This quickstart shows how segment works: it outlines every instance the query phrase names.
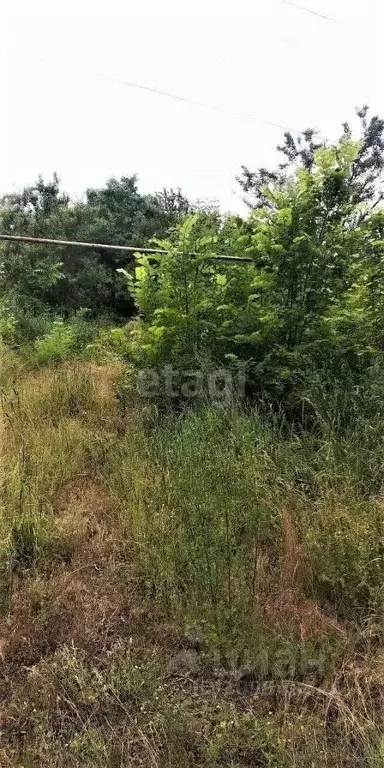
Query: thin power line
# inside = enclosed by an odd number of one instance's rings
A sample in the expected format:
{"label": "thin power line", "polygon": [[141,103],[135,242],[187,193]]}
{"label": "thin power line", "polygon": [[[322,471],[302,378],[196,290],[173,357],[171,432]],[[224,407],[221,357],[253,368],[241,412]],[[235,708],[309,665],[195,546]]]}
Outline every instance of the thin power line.
{"label": "thin power line", "polygon": [[[133,81],[129,81],[121,77],[99,72],[88,71],[87,74],[120,84],[130,88],[134,88],[182,102],[219,113],[264,124],[280,130],[289,132],[300,136],[303,132],[294,128],[259,117],[257,115],[238,112],[234,111],[212,104],[192,99],[188,97],[173,93],[169,91],[164,91],[160,89]],[[327,138],[316,133],[317,138],[325,142],[329,140]],[[46,57],[39,57],[38,63],[47,63]],[[296,8],[300,6],[295,6],[287,0],[281,0],[281,2],[286,2]]]}
{"label": "thin power line", "polygon": [[295,3],[291,2],[291,0],[281,0],[281,2],[294,8],[297,10],[305,12],[327,21],[338,24],[339,22],[334,18],[324,14],[315,11],[304,6],[299,5]]}
{"label": "thin power line", "polygon": [[[247,114],[229,110],[209,103],[191,99],[188,97],[159,89],[154,87],[141,84],[137,82],[125,80],[124,78],[101,73],[95,73],[97,77],[100,77],[120,84],[130,88],[134,88],[159,95],[195,106],[211,110],[219,113],[256,121],[282,130],[301,135],[302,131],[268,120],[264,119],[252,114]],[[318,136],[321,140],[326,141],[325,137]]]}

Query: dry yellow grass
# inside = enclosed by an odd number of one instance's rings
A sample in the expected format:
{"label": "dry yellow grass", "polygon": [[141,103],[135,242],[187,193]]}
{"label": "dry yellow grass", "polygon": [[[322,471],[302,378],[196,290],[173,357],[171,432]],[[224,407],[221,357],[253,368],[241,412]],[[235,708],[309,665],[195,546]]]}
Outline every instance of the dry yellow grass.
{"label": "dry yellow grass", "polygon": [[[208,507],[227,477],[219,464],[216,468],[220,482],[211,487],[205,464],[216,459],[217,445],[204,456],[196,435],[195,455],[187,465],[182,442],[176,444],[173,464],[169,459],[170,444],[159,445],[160,433],[148,442],[137,403],[123,420],[117,409],[115,387],[122,367],[79,363],[24,376],[16,389],[5,394],[1,427],[3,479],[1,521],[4,583],[7,588],[0,621],[0,765],[34,768],[117,767],[176,768],[180,765],[207,768],[225,766],[294,768],[377,768],[381,765],[379,728],[384,706],[382,695],[384,676],[380,627],[372,621],[360,628],[338,620],[331,609],[306,594],[312,566],[311,533],[326,523],[316,519],[311,530],[302,496],[292,494],[289,506],[273,475],[271,459],[261,452],[257,467],[249,451],[240,460],[237,435],[234,458],[223,469],[233,466],[233,478],[211,513],[220,516],[228,494],[241,520],[235,536],[245,536],[242,495],[238,501],[235,483],[250,477],[249,488],[258,488],[264,508],[278,509],[274,521],[276,540],[247,538],[246,559],[250,571],[244,579],[236,573],[243,561],[231,561],[231,600],[242,597],[232,592],[253,586],[253,602],[244,601],[258,616],[259,630],[275,654],[289,654],[291,649],[329,648],[333,662],[316,681],[312,672],[296,672],[293,679],[262,680],[257,668],[239,656],[235,665],[222,659],[210,628],[195,651],[193,633],[203,631],[209,615],[206,606],[186,602],[194,587],[186,578],[175,601],[176,582],[173,569],[183,545],[181,526],[185,509],[192,509],[193,473],[197,472],[198,524],[208,525],[208,517],[202,518],[203,499]],[[227,534],[218,528],[225,565],[243,544],[233,535],[230,553]],[[190,672],[183,670],[177,655],[181,652],[194,659]],[[320,500],[333,526],[334,502],[326,504],[325,496]],[[198,629],[187,630],[186,624],[200,615],[204,618]],[[348,500],[344,500],[343,512],[352,526],[353,515],[348,516]],[[269,474],[265,486],[258,485],[265,472]],[[200,567],[206,568],[204,547]],[[188,557],[196,557],[200,550],[192,549]],[[182,621],[182,604],[189,620]],[[303,536],[303,519],[309,534]]]}

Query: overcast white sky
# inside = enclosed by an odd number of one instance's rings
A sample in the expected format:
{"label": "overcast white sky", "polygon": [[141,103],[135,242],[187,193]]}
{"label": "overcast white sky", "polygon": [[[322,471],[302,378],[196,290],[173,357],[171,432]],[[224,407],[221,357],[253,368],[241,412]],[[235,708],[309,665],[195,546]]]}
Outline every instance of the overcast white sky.
{"label": "overcast white sky", "polygon": [[[292,128],[317,127],[323,136],[336,138],[342,121],[353,117],[355,105],[370,104],[373,110],[384,116],[383,0],[291,0],[295,4],[332,17],[332,22],[295,8],[281,0],[196,0],[189,4],[176,0],[99,1],[67,0],[25,2],[4,0],[1,7],[0,92],[3,113],[0,120],[0,193],[31,183],[40,172],[47,177],[57,170],[68,193],[79,198],[88,186],[102,185],[109,176],[137,173],[142,191],[154,191],[165,186],[181,187],[190,198],[216,198],[224,210],[241,210],[240,194],[234,179],[242,163],[254,168],[274,162],[274,149],[283,132],[261,121],[272,121]],[[224,114],[131,88],[104,78],[103,74],[147,85],[253,118]]]}

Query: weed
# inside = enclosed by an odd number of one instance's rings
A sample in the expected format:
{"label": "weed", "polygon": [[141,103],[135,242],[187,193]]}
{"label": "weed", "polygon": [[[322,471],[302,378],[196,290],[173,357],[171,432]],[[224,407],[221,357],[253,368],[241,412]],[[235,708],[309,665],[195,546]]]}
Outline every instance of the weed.
{"label": "weed", "polygon": [[[361,476],[373,471],[375,487],[380,479],[379,465],[371,463],[371,437],[362,428],[348,443],[336,433],[298,436],[275,417],[234,407],[159,414],[128,401],[124,415],[118,413],[114,392],[120,367],[78,362],[25,375],[3,394],[2,431],[0,562],[2,577],[0,643],[3,672],[0,694],[5,703],[1,764],[41,766],[141,766],[175,768],[181,764],[205,768],[271,766],[377,768],[380,764],[383,663],[381,658],[382,506],[380,498],[368,495]],[[189,649],[191,630],[200,640],[192,645],[193,667],[178,673],[180,649]],[[365,458],[357,462],[359,444]]]}

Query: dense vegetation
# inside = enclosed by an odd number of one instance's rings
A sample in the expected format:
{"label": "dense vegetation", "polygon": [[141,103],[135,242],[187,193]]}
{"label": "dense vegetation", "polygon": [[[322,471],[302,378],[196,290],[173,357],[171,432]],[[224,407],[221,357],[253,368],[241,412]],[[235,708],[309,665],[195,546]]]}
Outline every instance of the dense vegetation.
{"label": "dense vegetation", "polygon": [[[86,202],[73,204],[60,192],[57,178],[46,186],[41,179],[36,186],[3,198],[2,231],[116,244],[146,245],[153,241],[167,252],[157,258],[137,256],[135,274],[125,254],[8,244],[2,248],[1,294],[3,338],[16,344],[62,328],[50,324],[77,314],[77,320],[89,316],[101,324],[107,315],[115,321],[139,313],[120,351],[140,366],[161,370],[168,364],[181,371],[222,368],[245,371],[247,396],[258,396],[296,411],[315,396],[329,409],[340,397],[347,400],[345,415],[354,407],[354,395],[368,388],[373,399],[378,394],[384,326],[382,319],[384,287],[381,266],[383,251],[384,214],[381,204],[381,176],[384,164],[384,122],[375,116],[369,120],[366,107],[359,112],[362,129],[360,138],[355,140],[347,123],[339,142],[331,147],[316,143],[313,131],[306,131],[296,140],[288,133],[280,150],[284,159],[276,172],[242,170],[240,181],[252,209],[246,221],[234,216],[220,217],[216,211],[205,210],[197,214],[182,194],[164,191],[161,195],[139,195],[134,177],[110,181],[105,189],[87,191]],[[217,252],[252,258],[251,265],[212,260]]]}
{"label": "dense vegetation", "polygon": [[[277,171],[242,169],[239,179],[250,211],[245,219],[188,203],[180,191],[141,196],[134,177],[110,181],[104,189],[88,190],[85,202],[73,203],[61,192],[57,178],[3,198],[0,231],[140,246],[154,242],[165,252],[149,258],[140,252],[131,260],[111,252],[4,244],[0,249],[1,351],[0,661],[0,764],[6,766],[101,766],[288,768],[380,768],[384,759],[383,713],[384,439],[383,395],[384,293],[384,213],[381,184],[384,167],[384,121],[360,109],[361,136],[355,139],[347,123],[336,145],[324,145],[309,129],[296,139],[286,133]],[[222,254],[250,259],[245,262],[214,260]]]}
{"label": "dense vegetation", "polygon": [[[189,209],[188,201],[178,192],[164,190],[156,195],[142,195],[138,192],[136,177],[122,177],[120,181],[111,178],[105,188],[87,190],[85,202],[73,203],[60,191],[59,179],[55,175],[51,183],[45,183],[41,177],[34,186],[26,188],[20,193],[7,194],[2,201],[1,229],[4,234],[21,233],[34,236],[102,243],[144,246],[152,236],[163,236]],[[126,292],[117,268],[125,265],[125,255],[115,251],[91,251],[79,248],[65,248],[48,250],[44,247],[24,247],[19,244],[8,244],[2,254],[1,294],[6,298],[8,312],[14,315],[18,329],[18,339],[32,338],[42,332],[46,321],[55,314],[67,316],[84,307],[94,316],[106,313],[116,318],[129,317],[132,313],[132,302]]]}

